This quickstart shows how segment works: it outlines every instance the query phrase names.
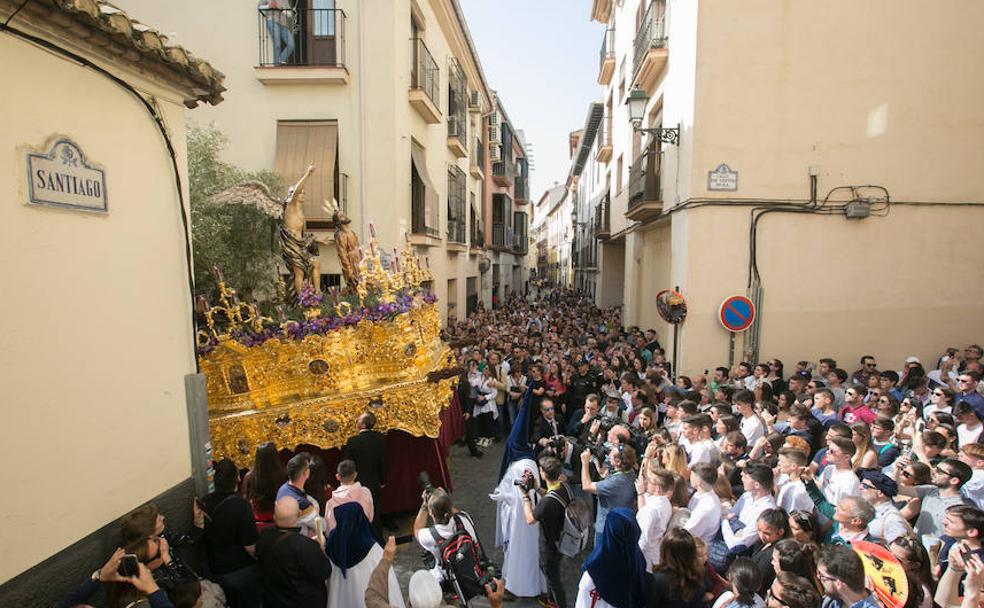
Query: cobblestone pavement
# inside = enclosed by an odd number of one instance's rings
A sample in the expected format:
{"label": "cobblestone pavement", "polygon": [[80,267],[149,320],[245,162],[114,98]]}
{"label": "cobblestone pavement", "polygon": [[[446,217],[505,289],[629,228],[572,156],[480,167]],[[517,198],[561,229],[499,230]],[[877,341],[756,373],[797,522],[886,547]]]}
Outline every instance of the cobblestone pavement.
{"label": "cobblestone pavement", "polygon": [[[471,458],[464,446],[451,446],[449,468],[454,489],[453,496],[456,506],[471,515],[477,527],[477,531],[490,558],[500,566],[502,562],[502,550],[492,546],[495,538],[495,506],[487,495],[495,488],[504,447],[500,442],[485,449],[485,456],[480,459]],[[402,588],[405,594],[411,576],[414,571],[423,567],[420,558],[421,549],[415,542],[398,547],[395,569]],[[573,603],[579,578],[581,560],[563,560],[561,573],[568,593],[568,602]],[[386,530],[387,534],[409,534],[414,514],[406,514],[393,520],[398,530]],[[518,608],[534,607],[539,605],[535,598],[522,598],[512,602],[507,602],[506,606]],[[476,598],[469,604],[477,608],[489,605],[485,598]]]}

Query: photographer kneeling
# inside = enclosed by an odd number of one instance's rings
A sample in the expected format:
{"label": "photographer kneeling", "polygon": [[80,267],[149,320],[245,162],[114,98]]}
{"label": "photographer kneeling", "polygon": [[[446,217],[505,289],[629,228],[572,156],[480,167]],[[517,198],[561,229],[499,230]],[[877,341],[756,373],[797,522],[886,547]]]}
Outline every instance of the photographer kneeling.
{"label": "photographer kneeling", "polygon": [[[430,555],[425,554],[425,563],[445,590],[459,596],[463,603],[475,596],[486,592],[485,585],[496,577],[495,569],[485,554],[471,518],[467,513],[456,508],[447,492],[442,489],[426,488],[423,494],[423,502],[413,525],[413,533],[418,542]],[[429,517],[435,522],[432,526],[426,526]],[[432,568],[429,563],[431,556],[435,562]]]}
{"label": "photographer kneeling", "polygon": [[561,555],[557,547],[564,529],[566,508],[573,498],[572,492],[564,481],[563,464],[556,456],[545,456],[539,459],[539,471],[542,478],[546,483],[546,492],[539,490],[543,495],[534,508],[528,492],[533,489],[533,480],[529,479],[522,488],[525,492],[523,496],[523,507],[527,524],[540,523],[539,552],[539,567],[547,581],[548,591],[553,602],[559,608],[567,608],[567,600],[560,574],[560,565]]}

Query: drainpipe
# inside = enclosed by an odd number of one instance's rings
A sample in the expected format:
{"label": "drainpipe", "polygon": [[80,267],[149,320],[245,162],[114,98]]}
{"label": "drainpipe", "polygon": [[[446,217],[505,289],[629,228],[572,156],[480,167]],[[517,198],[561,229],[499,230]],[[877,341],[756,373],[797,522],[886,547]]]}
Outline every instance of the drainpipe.
{"label": "drainpipe", "polygon": [[354,3],[358,6],[359,34],[358,48],[359,52],[359,72],[357,76],[359,80],[357,105],[360,117],[360,148],[359,152],[360,162],[360,194],[359,198],[360,216],[360,241],[364,243],[368,242],[367,226],[366,189],[366,114],[364,106],[366,74],[365,54],[365,21],[364,16],[365,6],[363,2]]}

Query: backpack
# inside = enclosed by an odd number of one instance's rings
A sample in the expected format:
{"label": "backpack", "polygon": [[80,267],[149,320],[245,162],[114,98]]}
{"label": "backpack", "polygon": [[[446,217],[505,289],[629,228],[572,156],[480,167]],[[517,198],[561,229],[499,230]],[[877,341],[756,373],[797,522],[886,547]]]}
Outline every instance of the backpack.
{"label": "backpack", "polygon": [[[427,528],[437,545],[441,567],[447,574],[446,579],[453,584],[456,583],[458,588],[453,590],[461,595],[466,602],[476,596],[485,596],[484,584],[487,580],[485,566],[488,562],[483,549],[477,539],[472,537],[464,526],[461,517],[464,513],[458,513],[453,516],[456,528],[450,537],[442,538],[437,532],[435,527]],[[473,528],[475,524],[468,518]]]}
{"label": "backpack", "polygon": [[576,557],[586,546],[592,520],[591,507],[584,501],[577,499],[566,501],[554,491],[550,491],[546,496],[554,499],[564,507],[565,511],[563,528],[556,545],[558,552],[567,557]]}

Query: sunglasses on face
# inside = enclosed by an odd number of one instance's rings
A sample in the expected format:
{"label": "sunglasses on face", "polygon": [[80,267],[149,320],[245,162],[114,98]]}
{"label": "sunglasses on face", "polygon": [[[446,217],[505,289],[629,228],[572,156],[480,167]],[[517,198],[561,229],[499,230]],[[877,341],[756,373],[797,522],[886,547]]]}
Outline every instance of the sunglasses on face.
{"label": "sunglasses on face", "polygon": [[914,473],[908,470],[903,470],[902,472],[901,470],[901,475],[906,478],[909,478],[914,477]]}

